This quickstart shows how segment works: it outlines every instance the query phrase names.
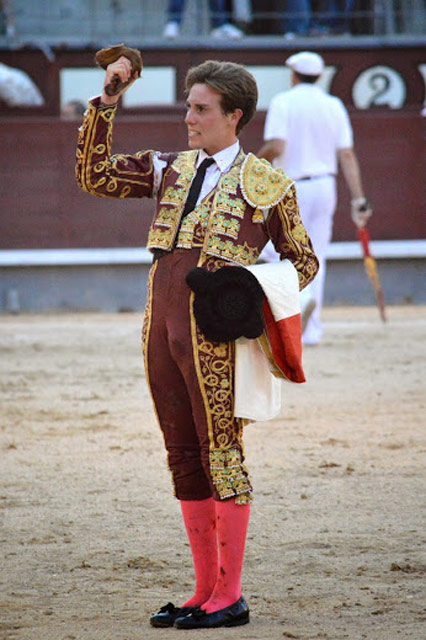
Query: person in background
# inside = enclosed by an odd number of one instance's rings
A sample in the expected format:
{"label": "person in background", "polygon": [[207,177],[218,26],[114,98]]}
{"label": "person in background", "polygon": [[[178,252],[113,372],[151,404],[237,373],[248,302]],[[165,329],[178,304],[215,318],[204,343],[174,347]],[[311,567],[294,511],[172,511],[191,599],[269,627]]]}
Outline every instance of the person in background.
{"label": "person in background", "polygon": [[[303,293],[302,301],[303,343],[313,345],[320,343],[323,332],[321,316],[326,269],[326,252],[331,239],[333,219],[336,206],[336,177],[339,163],[351,197],[351,211],[353,222],[358,226],[364,226],[372,212],[364,193],[358,160],[353,147],[353,135],[348,113],[340,99],[325,93],[316,83],[324,69],[324,60],[315,52],[303,51],[289,57],[285,62],[291,71],[291,89],[280,93],[273,98],[267,112],[264,131],[264,143],[257,155],[272,162],[274,167],[280,167],[295,180],[301,217],[311,239],[320,264],[319,274]],[[276,253],[268,245],[261,257],[268,262],[276,259]]]}
{"label": "person in background", "polygon": [[353,13],[354,5],[354,0],[319,0],[316,4],[310,32],[310,35],[316,36],[327,35],[350,34],[350,20]]}
{"label": "person in background", "polygon": [[285,9],[283,23],[283,31],[285,39],[291,39],[297,36],[304,36],[308,34],[310,28],[312,11],[311,4],[311,0],[286,0],[285,5]]}
{"label": "person in background", "polygon": [[8,66],[0,62],[0,104],[1,102],[10,107],[39,107],[44,105],[45,101],[40,91],[34,82],[27,73],[20,69]]}
{"label": "person in background", "polygon": [[350,33],[350,18],[353,12],[353,6],[354,0],[310,0],[286,0],[285,5],[284,18],[282,22],[282,32],[286,39],[292,39],[298,36],[315,36]]}
{"label": "person in background", "polygon": [[240,28],[244,34],[249,33],[251,29],[251,24],[253,17],[251,0],[225,0],[225,6],[228,16],[232,16],[232,20],[233,24]]}
{"label": "person in background", "polygon": [[82,101],[78,100],[70,100],[62,107],[61,112],[61,118],[64,120],[77,120],[81,119],[84,114],[86,110],[86,105]]}
{"label": "person in background", "polygon": [[[212,28],[211,32],[211,36],[215,38],[220,38],[239,39],[244,35],[242,31],[229,22],[226,7],[226,0],[209,0],[209,6],[211,17]],[[168,19],[163,32],[163,37],[167,39],[176,39],[180,34],[180,30],[185,4],[185,0],[169,0],[167,13]]]}
{"label": "person in background", "polygon": [[14,39],[16,35],[15,21],[13,8],[9,0],[0,0],[0,35],[5,34],[8,39]]}

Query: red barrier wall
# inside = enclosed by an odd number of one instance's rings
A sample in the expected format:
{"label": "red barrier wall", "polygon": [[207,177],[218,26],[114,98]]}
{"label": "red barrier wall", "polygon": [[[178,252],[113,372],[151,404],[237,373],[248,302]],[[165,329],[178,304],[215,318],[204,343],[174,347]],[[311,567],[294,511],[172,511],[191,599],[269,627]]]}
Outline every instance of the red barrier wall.
{"label": "red barrier wall", "polygon": [[[74,157],[78,123],[49,118],[34,120],[14,120],[0,122],[1,155],[0,220],[0,248],[35,248],[137,246],[144,244],[154,204],[147,200],[117,200],[92,196],[81,191],[74,179]],[[422,169],[424,165],[424,143],[422,139],[422,119],[417,113],[390,113],[352,115],[357,152],[361,162],[366,192],[374,204],[375,214],[370,224],[371,234],[376,239],[414,239],[423,237],[425,232]],[[170,150],[186,148],[186,132],[180,115],[173,120],[153,117],[142,120],[117,115],[113,150],[131,153],[143,148]],[[355,232],[349,216],[348,195],[343,180],[339,177],[339,203],[335,221],[334,240],[355,240]],[[257,151],[262,141],[264,114],[259,114],[243,133],[241,140],[246,151]]]}
{"label": "red barrier wall", "polygon": [[[53,65],[38,51],[1,51],[1,61],[26,70],[39,85],[48,105],[41,109],[14,110],[0,106],[0,248],[119,247],[144,245],[153,209],[151,201],[119,201],[91,196],[78,189],[74,177],[74,157],[78,123],[61,121],[59,117],[59,72],[62,67],[93,66],[94,51],[71,51],[57,49]],[[355,136],[355,148],[360,160],[365,190],[373,204],[375,213],[369,226],[374,239],[416,239],[425,237],[425,196],[423,186],[426,173],[425,152],[425,119],[420,114],[424,93],[424,83],[418,68],[424,59],[424,47],[378,46],[373,47],[323,47],[322,54],[327,64],[338,67],[330,91],[341,98],[349,108]],[[114,151],[131,153],[146,148],[173,150],[186,148],[182,86],[187,68],[209,57],[232,60],[246,64],[281,64],[293,51],[282,46],[236,48],[225,50],[163,50],[153,47],[144,53],[145,65],[175,64],[179,106],[160,109],[140,109],[138,116],[120,111],[115,124]],[[375,108],[356,110],[353,101],[352,87],[360,72],[371,65],[389,65],[404,78],[406,93],[404,105],[401,109]],[[334,229],[334,241],[355,241],[354,228],[350,220],[348,196],[343,180],[339,176],[339,200]],[[259,112],[240,137],[245,150],[256,152],[261,145],[265,112]]]}

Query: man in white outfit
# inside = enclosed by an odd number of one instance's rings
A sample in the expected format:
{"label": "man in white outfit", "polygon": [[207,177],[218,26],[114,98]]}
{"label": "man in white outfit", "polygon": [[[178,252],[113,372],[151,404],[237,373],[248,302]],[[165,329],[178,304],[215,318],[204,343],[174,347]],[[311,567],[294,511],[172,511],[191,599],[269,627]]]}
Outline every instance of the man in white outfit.
{"label": "man in white outfit", "polygon": [[[291,89],[280,93],[273,98],[267,112],[264,134],[264,144],[257,155],[271,161],[274,167],[280,167],[295,180],[301,217],[310,237],[320,264],[318,275],[306,289],[301,303],[306,321],[303,334],[303,344],[318,344],[322,336],[321,312],[326,269],[326,251],[332,235],[333,216],[336,206],[336,176],[339,163],[351,195],[351,212],[354,223],[358,226],[364,226],[372,212],[364,194],[358,161],[353,148],[353,134],[348,114],[341,100],[324,92],[316,83],[324,69],[324,62],[321,56],[312,52],[304,51],[291,56],[286,60],[286,64],[291,70]],[[280,260],[269,242],[261,257],[267,261]]]}

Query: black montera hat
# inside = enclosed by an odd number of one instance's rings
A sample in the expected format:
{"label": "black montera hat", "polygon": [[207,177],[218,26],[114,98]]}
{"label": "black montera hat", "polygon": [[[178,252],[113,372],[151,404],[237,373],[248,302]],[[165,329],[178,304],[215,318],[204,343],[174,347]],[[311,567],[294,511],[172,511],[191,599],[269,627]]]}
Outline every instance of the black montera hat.
{"label": "black montera hat", "polygon": [[200,330],[208,340],[223,342],[234,340],[242,336],[249,338],[257,338],[263,331],[263,325],[262,306],[264,298],[264,292],[255,276],[248,270],[242,267],[222,267],[213,273],[198,267],[191,270],[186,277],[187,284],[195,292],[194,303],[194,315]]}

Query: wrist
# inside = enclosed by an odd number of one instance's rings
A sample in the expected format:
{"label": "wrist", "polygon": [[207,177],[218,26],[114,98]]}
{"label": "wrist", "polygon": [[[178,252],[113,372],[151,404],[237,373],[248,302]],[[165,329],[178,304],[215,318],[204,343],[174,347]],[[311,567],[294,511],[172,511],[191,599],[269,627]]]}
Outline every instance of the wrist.
{"label": "wrist", "polygon": [[113,107],[117,105],[118,104],[118,100],[119,99],[108,96],[105,92],[103,92],[100,98],[100,106],[109,107]]}
{"label": "wrist", "polygon": [[351,199],[351,204],[354,206],[358,206],[366,204],[367,200],[365,196],[360,196]]}

